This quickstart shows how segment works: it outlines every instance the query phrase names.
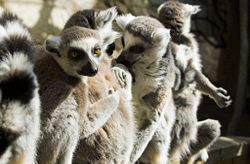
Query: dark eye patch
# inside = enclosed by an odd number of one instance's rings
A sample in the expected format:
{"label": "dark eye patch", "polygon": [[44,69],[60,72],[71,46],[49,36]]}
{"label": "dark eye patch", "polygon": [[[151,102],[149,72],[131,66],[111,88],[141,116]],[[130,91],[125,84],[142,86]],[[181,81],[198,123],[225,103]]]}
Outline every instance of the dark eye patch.
{"label": "dark eye patch", "polygon": [[145,48],[141,45],[133,45],[135,46],[131,46],[129,49],[129,52],[137,54],[140,54],[144,52],[145,50]]}
{"label": "dark eye patch", "polygon": [[68,58],[74,61],[78,61],[88,56],[86,52],[84,50],[76,48],[70,48],[68,51]]}

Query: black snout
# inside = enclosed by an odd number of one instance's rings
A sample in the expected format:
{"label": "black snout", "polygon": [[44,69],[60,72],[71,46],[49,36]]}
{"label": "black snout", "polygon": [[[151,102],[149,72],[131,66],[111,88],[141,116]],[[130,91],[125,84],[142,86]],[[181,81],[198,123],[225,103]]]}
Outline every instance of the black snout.
{"label": "black snout", "polygon": [[84,65],[80,71],[78,71],[79,74],[85,76],[91,76],[89,77],[96,75],[98,71],[98,68],[96,64],[92,62],[89,61],[86,65]]}

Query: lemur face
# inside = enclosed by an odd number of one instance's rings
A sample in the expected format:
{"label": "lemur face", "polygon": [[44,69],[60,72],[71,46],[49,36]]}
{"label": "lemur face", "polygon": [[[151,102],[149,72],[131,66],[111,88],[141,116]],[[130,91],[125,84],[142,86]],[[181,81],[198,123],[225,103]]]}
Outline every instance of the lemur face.
{"label": "lemur face", "polygon": [[60,35],[52,37],[46,40],[45,44],[45,48],[53,57],[65,72],[69,75],[78,77],[81,76],[93,76],[97,74],[98,70],[99,62],[103,54],[103,50],[106,45],[115,38],[108,38],[103,36],[102,32],[81,27],[71,27],[64,30]]}
{"label": "lemur face", "polygon": [[155,19],[148,17],[143,16],[137,17],[130,15],[126,15],[117,18],[117,23],[124,31],[124,48],[120,56],[118,57],[117,62],[125,65],[128,67],[130,67],[137,63],[149,63],[161,58],[163,53],[158,53],[162,51],[165,52],[170,38],[170,34],[168,29],[164,28],[162,24]]}
{"label": "lemur face", "polygon": [[181,3],[182,2],[174,1],[171,0],[164,3],[160,6],[159,5],[158,11],[157,9],[159,19],[165,26],[165,27],[170,29],[176,32],[180,33],[184,32],[188,32],[190,30],[191,22],[191,16],[199,12],[200,11],[200,7]]}

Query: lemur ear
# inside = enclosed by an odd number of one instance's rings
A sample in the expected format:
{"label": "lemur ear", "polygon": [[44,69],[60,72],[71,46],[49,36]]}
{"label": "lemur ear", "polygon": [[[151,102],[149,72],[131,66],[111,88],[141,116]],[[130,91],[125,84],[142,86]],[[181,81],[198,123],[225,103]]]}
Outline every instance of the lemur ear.
{"label": "lemur ear", "polygon": [[59,47],[61,43],[61,37],[59,36],[50,36],[52,37],[48,37],[45,41],[44,46],[46,51],[52,54],[58,54],[56,55],[60,56],[59,49]]}
{"label": "lemur ear", "polygon": [[116,18],[116,22],[119,27],[123,30],[125,30],[126,26],[133,20],[136,19],[134,18],[136,17],[131,14],[127,14],[125,15],[119,16]]}
{"label": "lemur ear", "polygon": [[197,14],[200,10],[201,12],[201,9],[199,5],[194,5],[184,4],[185,11],[189,14],[192,15]]}
{"label": "lemur ear", "polygon": [[152,33],[151,38],[152,36],[153,43],[165,42],[169,42],[170,38],[170,29],[163,28],[159,28],[153,32]]}
{"label": "lemur ear", "polygon": [[100,36],[101,36],[102,40],[102,44],[104,49],[106,49],[108,45],[112,43],[117,39],[121,37],[121,34],[115,31],[113,31],[113,30],[108,33],[104,30],[102,29],[101,29],[98,31]]}
{"label": "lemur ear", "polygon": [[97,28],[101,28],[108,24],[111,25],[113,20],[116,18],[118,13],[117,14],[117,10],[116,7],[113,7],[109,8],[105,10],[103,10],[98,13],[97,12],[96,18],[96,22]]}

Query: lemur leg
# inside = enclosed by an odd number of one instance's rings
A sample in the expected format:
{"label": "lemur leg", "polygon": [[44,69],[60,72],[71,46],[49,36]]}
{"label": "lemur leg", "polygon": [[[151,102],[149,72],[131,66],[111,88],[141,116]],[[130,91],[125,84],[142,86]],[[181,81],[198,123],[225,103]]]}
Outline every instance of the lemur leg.
{"label": "lemur leg", "polygon": [[170,136],[170,127],[168,128],[160,126],[159,127],[155,133],[153,138],[149,143],[147,146],[147,147],[143,153],[143,154],[139,160],[139,161],[143,163],[147,163],[149,162],[155,164],[164,164],[168,163],[168,152],[170,144],[171,139]]}
{"label": "lemur leg", "polygon": [[118,92],[110,90],[110,95],[104,98],[99,100],[90,106],[87,113],[87,116],[85,116],[85,119],[81,119],[84,121],[80,124],[82,124],[83,130],[82,134],[80,136],[81,138],[85,138],[92,134],[93,133],[98,129],[104,125],[108,120],[113,113],[113,112],[117,110],[119,103],[120,97]]}
{"label": "lemur leg", "polygon": [[126,67],[121,64],[119,64],[115,65],[112,69],[112,70],[125,94],[127,99],[130,100],[132,99],[132,77],[130,73],[127,69]]}
{"label": "lemur leg", "polygon": [[171,99],[168,104],[167,109],[165,112],[164,117],[161,122],[156,131],[152,139],[143,153],[139,160],[140,162],[145,163],[161,164],[165,164],[169,162],[168,153],[170,148],[171,138],[171,133],[175,120],[175,107],[173,99]]}
{"label": "lemur leg", "polygon": [[155,133],[157,128],[158,128],[160,123],[163,118],[165,111],[170,100],[171,94],[171,87],[168,86],[168,87],[164,89],[160,89],[155,93],[150,93],[147,95],[143,97],[143,101],[147,102],[147,107],[146,111],[152,111],[151,115],[147,118],[144,121],[144,125],[138,129],[138,132],[137,132],[133,150],[132,151],[130,159],[130,163],[135,163],[140,157],[144,151]]}
{"label": "lemur leg", "polygon": [[197,83],[197,89],[198,89],[203,93],[207,95],[215,101],[217,105],[221,108],[225,108],[231,105],[232,101],[230,98],[231,97],[227,95],[227,91],[224,89],[220,87],[219,88],[213,85],[206,76],[199,71],[195,70],[196,74],[195,75],[195,79]]}
{"label": "lemur leg", "polygon": [[61,149],[61,152],[56,163],[59,164],[72,164],[73,156],[75,150],[78,142],[78,138],[73,139],[72,141],[72,139],[68,142],[66,147],[64,148],[66,149]]}
{"label": "lemur leg", "polygon": [[214,141],[220,136],[220,129],[221,125],[220,124],[217,120],[207,119],[208,120],[200,121],[198,123],[198,127],[197,140],[196,142],[192,142],[190,146],[190,155],[189,162],[191,163],[193,162],[200,156],[203,161],[206,161],[208,157],[208,155],[206,149],[210,146],[211,146]]}

